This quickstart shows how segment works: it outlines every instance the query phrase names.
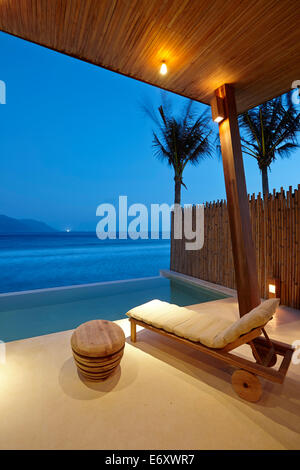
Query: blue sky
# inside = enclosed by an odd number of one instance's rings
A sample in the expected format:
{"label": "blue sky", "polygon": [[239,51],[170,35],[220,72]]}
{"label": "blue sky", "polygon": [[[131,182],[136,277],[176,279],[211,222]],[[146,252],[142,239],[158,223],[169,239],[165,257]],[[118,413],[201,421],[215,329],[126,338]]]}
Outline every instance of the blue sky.
{"label": "blue sky", "polygon": [[[1,67],[0,80],[5,81],[7,88],[7,105],[0,105],[1,134],[0,145],[0,213],[17,218],[34,218],[48,223],[59,229],[70,227],[77,230],[95,230],[97,220],[95,214],[97,206],[102,202],[116,203],[119,195],[128,195],[128,203],[173,203],[173,175],[171,169],[153,157],[151,124],[141,111],[139,103],[146,99],[158,105],[160,101],[160,90],[150,86],[4,34],[0,32]],[[187,168],[183,177],[188,190],[182,189],[182,203],[199,203],[226,197],[221,160],[214,159],[201,162],[199,166]],[[275,161],[269,179],[271,189],[298,185],[299,181],[300,151],[296,151],[290,159]],[[261,177],[255,160],[245,156],[244,160],[248,193],[261,192]],[[173,94],[175,108],[181,106],[185,100]],[[200,112],[205,106],[199,105]]]}

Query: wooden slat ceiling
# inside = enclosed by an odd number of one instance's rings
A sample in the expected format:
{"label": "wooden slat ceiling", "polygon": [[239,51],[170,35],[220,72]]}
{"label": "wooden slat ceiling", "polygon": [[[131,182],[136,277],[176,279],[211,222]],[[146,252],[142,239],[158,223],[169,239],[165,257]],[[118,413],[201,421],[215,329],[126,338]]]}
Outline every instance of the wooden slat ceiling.
{"label": "wooden slat ceiling", "polygon": [[[234,84],[237,94],[238,111],[241,112],[289,90],[293,81],[300,78],[300,15],[299,0],[189,0],[0,0],[0,30],[61,52],[205,103],[209,103],[214,90],[224,83]],[[167,62],[168,74],[164,76],[159,75],[159,68],[162,60]]]}

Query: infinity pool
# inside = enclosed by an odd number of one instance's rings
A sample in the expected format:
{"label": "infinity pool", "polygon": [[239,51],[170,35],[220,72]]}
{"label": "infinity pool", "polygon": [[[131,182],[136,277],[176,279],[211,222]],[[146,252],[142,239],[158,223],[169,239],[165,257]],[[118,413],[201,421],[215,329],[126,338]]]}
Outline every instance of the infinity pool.
{"label": "infinity pool", "polygon": [[101,319],[116,320],[125,317],[126,312],[131,308],[155,298],[184,306],[221,299],[227,297],[225,294],[212,290],[192,285],[185,282],[172,280],[161,277],[153,277],[135,280],[121,281],[82,286],[68,287],[0,295],[0,340],[6,342],[72,329],[82,323],[96,318]]}

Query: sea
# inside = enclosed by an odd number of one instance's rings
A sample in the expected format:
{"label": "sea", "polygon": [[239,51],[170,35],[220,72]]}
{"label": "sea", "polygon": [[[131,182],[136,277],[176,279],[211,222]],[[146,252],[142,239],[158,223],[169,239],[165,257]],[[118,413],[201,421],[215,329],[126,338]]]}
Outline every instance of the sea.
{"label": "sea", "polygon": [[160,269],[169,269],[170,259],[170,240],[161,238],[156,240],[147,239],[129,240],[99,240],[95,233],[83,232],[65,232],[51,234],[11,234],[0,235],[0,293],[5,293],[63,286],[148,277],[159,275]]}

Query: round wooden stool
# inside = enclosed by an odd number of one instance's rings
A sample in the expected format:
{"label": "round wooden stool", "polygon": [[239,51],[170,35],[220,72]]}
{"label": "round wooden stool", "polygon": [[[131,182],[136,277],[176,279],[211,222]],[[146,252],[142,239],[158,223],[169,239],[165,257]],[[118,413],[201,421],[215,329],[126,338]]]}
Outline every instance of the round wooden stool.
{"label": "round wooden stool", "polygon": [[115,371],[119,364],[123,355],[125,343],[125,336],[123,330],[116,324],[110,321],[104,320],[93,320],[83,324],[76,328],[71,337],[71,344],[74,360],[79,371],[87,380],[96,381],[104,380]]}

